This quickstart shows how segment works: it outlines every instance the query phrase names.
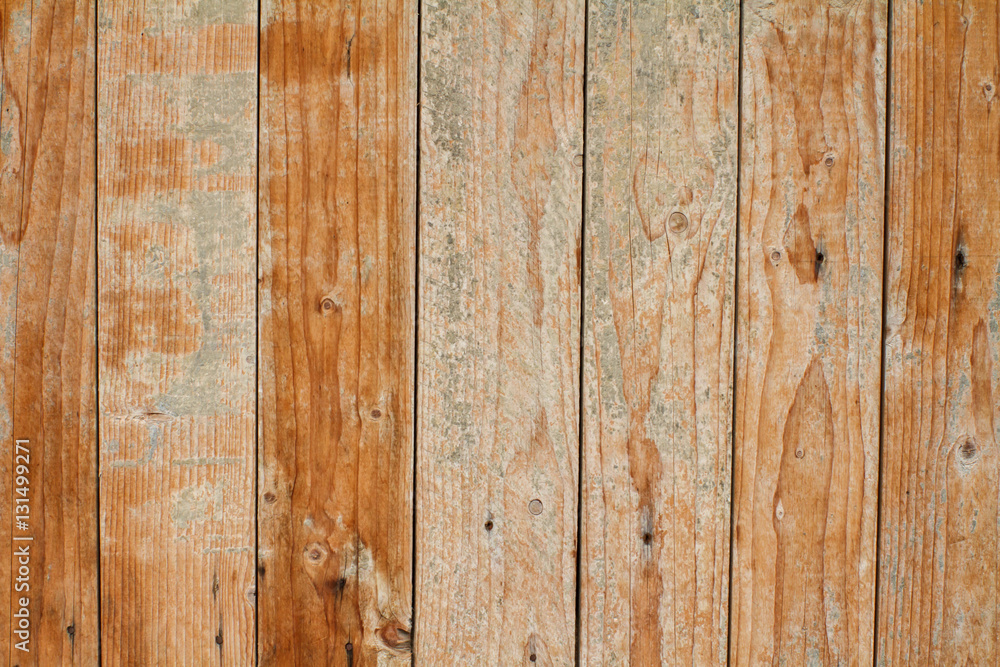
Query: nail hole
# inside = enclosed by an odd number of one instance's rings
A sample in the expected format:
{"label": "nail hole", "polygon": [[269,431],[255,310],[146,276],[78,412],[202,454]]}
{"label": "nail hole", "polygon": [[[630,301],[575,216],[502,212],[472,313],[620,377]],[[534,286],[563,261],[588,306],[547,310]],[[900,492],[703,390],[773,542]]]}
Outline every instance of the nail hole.
{"label": "nail hole", "polygon": [[960,447],[960,454],[964,459],[969,460],[975,456],[977,448],[974,438],[967,438]]}
{"label": "nail hole", "polygon": [[821,263],[825,260],[825,256],[823,252],[817,252],[816,255],[816,261],[817,263]]}
{"label": "nail hole", "polygon": [[688,225],[688,220],[686,215],[676,210],[675,212],[671,213],[668,219],[668,226],[671,232],[678,233],[685,231]]}
{"label": "nail hole", "polygon": [[536,662],[537,657],[534,653],[529,656],[529,660],[532,662]]}
{"label": "nail hole", "polygon": [[529,504],[528,508],[530,513],[533,515],[538,515],[542,513],[543,507],[542,502],[538,499],[533,499]]}
{"label": "nail hole", "polygon": [[484,526],[485,528],[488,532],[493,530],[494,526],[493,521],[489,520],[485,522]]}
{"label": "nail hole", "polygon": [[215,638],[215,642],[219,645],[223,645],[223,638],[221,634],[217,634]]}
{"label": "nail hole", "polygon": [[647,545],[651,544],[653,537],[651,533],[649,532],[645,532],[642,536],[643,543]]}
{"label": "nail hole", "polygon": [[352,653],[353,651],[353,645],[351,642],[347,642],[349,643],[346,643],[345,648],[348,653]]}
{"label": "nail hole", "polygon": [[960,270],[964,268],[966,264],[966,259],[964,253],[960,251],[956,254],[955,261],[955,267]]}
{"label": "nail hole", "polygon": [[75,626],[73,625],[69,625],[66,629],[67,634],[72,638],[75,634]]}

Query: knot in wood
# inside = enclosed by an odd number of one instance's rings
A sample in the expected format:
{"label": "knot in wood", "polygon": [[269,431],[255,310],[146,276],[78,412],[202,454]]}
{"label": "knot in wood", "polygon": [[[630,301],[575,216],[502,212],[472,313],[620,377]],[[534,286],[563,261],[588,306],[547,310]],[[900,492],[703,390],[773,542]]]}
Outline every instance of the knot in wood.
{"label": "knot in wood", "polygon": [[277,496],[272,492],[269,491],[264,493],[263,498],[266,503],[273,503],[277,501]]}
{"label": "knot in wood", "polygon": [[312,563],[318,564],[324,561],[327,555],[327,551],[325,547],[319,543],[313,542],[305,548],[305,557]]}
{"label": "knot in wood", "polygon": [[372,419],[377,420],[381,418],[382,414],[380,410],[376,408],[377,409],[372,409],[370,413]]}
{"label": "knot in wood", "polygon": [[336,305],[332,299],[328,297],[326,297],[321,300],[320,307],[322,312],[326,313],[330,313],[335,309]]}

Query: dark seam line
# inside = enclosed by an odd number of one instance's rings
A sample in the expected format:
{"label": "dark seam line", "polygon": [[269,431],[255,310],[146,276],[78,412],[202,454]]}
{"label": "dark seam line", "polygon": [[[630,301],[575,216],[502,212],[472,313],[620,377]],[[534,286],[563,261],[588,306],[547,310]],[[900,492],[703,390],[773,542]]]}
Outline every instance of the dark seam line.
{"label": "dark seam line", "polygon": [[581,176],[581,206],[579,286],[580,293],[579,314],[579,341],[578,362],[579,366],[578,395],[578,457],[577,466],[578,484],[577,507],[576,561],[576,593],[575,666],[580,667],[582,648],[582,583],[583,565],[582,548],[584,469],[584,421],[584,404],[583,397],[585,376],[584,371],[585,291],[587,184],[587,140],[588,122],[587,103],[589,87],[589,0],[584,0],[584,28],[583,109],[582,131],[583,135],[583,162]]}
{"label": "dark seam line", "polygon": [[415,74],[416,96],[415,140],[414,181],[415,214],[414,218],[413,321],[413,389],[412,402],[410,407],[413,431],[412,452],[412,489],[411,570],[411,610],[410,631],[411,667],[417,664],[416,646],[417,592],[417,556],[418,444],[418,408],[419,361],[420,249],[420,182],[422,97],[422,0],[417,0],[416,70]]}
{"label": "dark seam line", "polygon": [[738,113],[737,117],[736,200],[736,211],[734,224],[735,240],[733,271],[733,286],[734,312],[732,338],[732,364],[730,374],[730,399],[732,403],[732,412],[729,430],[731,456],[729,468],[730,482],[729,523],[729,555],[727,623],[726,644],[726,665],[731,664],[731,659],[733,626],[732,619],[734,570],[736,566],[734,559],[734,536],[736,520],[735,511],[735,491],[736,487],[735,470],[738,452],[735,434],[738,402],[736,397],[738,362],[738,314],[740,301],[739,296],[739,271],[740,263],[739,250],[741,241],[740,230],[742,163],[743,95],[744,31],[744,17],[745,7],[742,1],[740,5],[739,26],[737,100]]}
{"label": "dark seam line", "polygon": [[260,663],[259,646],[259,562],[260,557],[259,522],[260,431],[260,400],[259,377],[260,351],[260,174],[261,78],[261,36],[262,24],[261,20],[262,2],[258,0],[257,9],[257,33],[256,37],[257,61],[256,97],[255,190],[255,267],[253,279],[255,290],[255,321],[254,340],[255,344],[254,385],[254,557],[253,569],[254,583],[254,661],[256,666]]}
{"label": "dark seam line", "polygon": [[886,405],[885,391],[886,359],[885,347],[886,343],[888,284],[889,275],[888,270],[890,183],[891,153],[890,147],[892,106],[891,102],[892,88],[892,0],[887,2],[886,29],[885,108],[883,185],[884,189],[883,212],[882,304],[882,313],[880,353],[880,404],[878,442],[879,460],[878,464],[874,587],[873,632],[873,666],[878,664],[879,644],[879,617],[880,559],[882,540],[883,468],[884,428]]}

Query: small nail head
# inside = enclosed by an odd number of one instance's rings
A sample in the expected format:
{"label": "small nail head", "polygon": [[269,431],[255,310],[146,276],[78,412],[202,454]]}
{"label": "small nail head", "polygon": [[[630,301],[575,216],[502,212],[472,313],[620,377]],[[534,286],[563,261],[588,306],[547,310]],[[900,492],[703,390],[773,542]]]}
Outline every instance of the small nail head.
{"label": "small nail head", "polygon": [[795,451],[795,457],[799,459],[803,458],[804,456],[804,452],[801,448],[797,448]]}
{"label": "small nail head", "polygon": [[770,257],[771,261],[776,263],[780,261],[781,257],[781,252],[775,249],[770,253]]}
{"label": "small nail head", "polygon": [[675,233],[681,233],[687,229],[688,225],[688,219],[686,215],[679,211],[675,211],[668,217],[668,226],[671,232]]}
{"label": "small nail head", "polygon": [[833,166],[835,162],[835,158],[832,156],[827,156],[824,162],[827,167],[829,168]]}
{"label": "small nail head", "polygon": [[529,512],[533,515],[541,515],[543,508],[543,503],[538,499],[534,499],[529,502],[528,508]]}
{"label": "small nail head", "polygon": [[584,163],[584,157],[582,154],[578,154],[573,158],[573,162],[575,166],[580,167],[582,167]]}

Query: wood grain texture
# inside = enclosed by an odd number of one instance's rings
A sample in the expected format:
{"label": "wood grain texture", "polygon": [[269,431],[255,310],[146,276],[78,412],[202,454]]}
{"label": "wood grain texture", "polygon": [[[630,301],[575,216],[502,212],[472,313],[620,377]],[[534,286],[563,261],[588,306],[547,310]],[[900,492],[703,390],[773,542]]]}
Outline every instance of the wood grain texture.
{"label": "wood grain texture", "polygon": [[994,1],[974,0],[958,3],[937,1],[920,3],[894,3],[887,282],[879,601],[877,664],[996,664],[1000,658],[998,618],[1000,456],[997,449],[1000,335],[1000,118],[996,91],[1000,83],[1000,9]]}
{"label": "wood grain texture", "polygon": [[421,146],[417,496],[416,655],[421,664],[572,664],[574,660],[577,508],[580,268],[584,33],[584,3],[576,0],[520,0],[509,3],[448,3],[429,0],[422,7]]}
{"label": "wood grain texture", "polygon": [[252,664],[254,655],[255,283],[255,156],[257,3],[246,0],[153,0],[143,3],[101,0],[98,5],[99,127],[98,226],[99,372],[100,382],[102,642],[104,664]]}
{"label": "wood grain texture", "polygon": [[[5,452],[0,469],[4,526],[0,536],[3,546],[3,650],[11,665],[96,664],[98,647],[95,418],[94,199],[95,104],[94,5],[88,0],[36,0],[32,3],[6,1],[0,14],[1,85],[0,90],[0,266],[0,341],[0,436]],[[23,471],[14,465],[13,439],[28,440],[28,514],[16,513],[28,526],[12,525],[14,499],[26,497],[14,492],[12,483]],[[30,637],[26,652],[18,649],[11,634],[16,624],[10,615],[20,597],[29,599]],[[23,547],[28,547],[28,576],[19,571]],[[15,572],[19,583],[28,585],[12,595]],[[11,537],[32,540],[13,542],[16,554],[10,551]]]}
{"label": "wood grain texture", "polygon": [[408,665],[411,653],[414,335],[416,198],[417,5],[415,1],[363,0],[267,0],[263,6],[261,42],[260,233],[260,348],[259,659],[263,665]]}
{"label": "wood grain texture", "polygon": [[882,265],[886,23],[886,0],[832,1],[792,0],[777,2],[751,1],[744,8],[737,347],[736,428],[731,659],[738,664],[870,664],[873,651],[875,544],[878,480]]}
{"label": "wood grain texture", "polygon": [[627,1],[590,4],[589,38],[584,356],[584,464],[581,549],[581,665],[725,664],[727,655],[734,289],[736,238],[739,6],[730,0],[697,3]]}

